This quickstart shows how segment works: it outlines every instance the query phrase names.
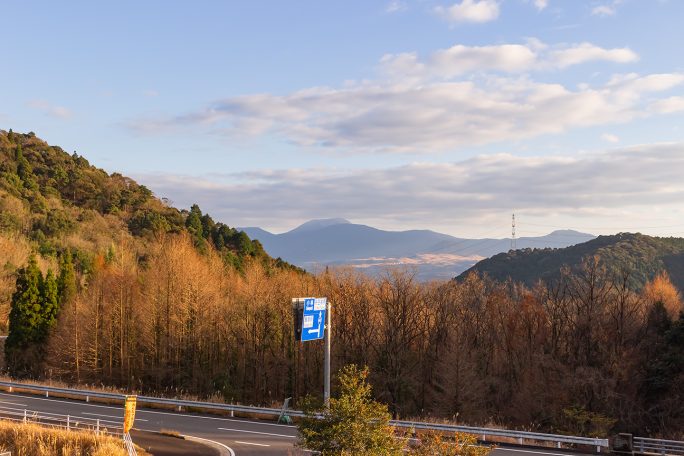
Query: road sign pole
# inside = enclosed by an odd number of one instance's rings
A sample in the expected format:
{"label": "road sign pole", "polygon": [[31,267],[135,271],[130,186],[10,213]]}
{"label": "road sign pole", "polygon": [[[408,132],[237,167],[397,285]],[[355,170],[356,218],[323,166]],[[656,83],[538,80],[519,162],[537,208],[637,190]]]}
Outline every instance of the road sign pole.
{"label": "road sign pole", "polygon": [[324,387],[324,403],[326,407],[329,405],[330,393],[331,362],[331,306],[329,300],[326,304],[326,320],[324,336]]}

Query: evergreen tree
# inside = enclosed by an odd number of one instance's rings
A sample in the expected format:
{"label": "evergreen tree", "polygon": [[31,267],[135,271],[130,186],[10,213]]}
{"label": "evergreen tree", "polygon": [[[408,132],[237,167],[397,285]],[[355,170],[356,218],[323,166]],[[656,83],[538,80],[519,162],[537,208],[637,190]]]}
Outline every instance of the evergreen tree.
{"label": "evergreen tree", "polygon": [[40,338],[42,318],[41,286],[42,276],[38,268],[35,257],[32,255],[27,266],[19,270],[16,282],[16,289],[12,297],[9,319],[9,332],[5,345],[6,364],[12,376],[22,376],[28,374],[34,361],[31,348]]}
{"label": "evergreen tree", "polygon": [[324,456],[381,455],[386,456],[403,455],[404,442],[395,438],[393,427],[389,425],[390,416],[386,406],[373,400],[371,394],[371,386],[367,383],[368,369],[359,369],[356,365],[349,365],[342,368],[338,376],[340,387],[340,394],[338,398],[331,398],[328,408],[321,410],[306,406],[306,416],[299,426],[300,437],[299,445]]}
{"label": "evergreen tree", "polygon": [[202,216],[202,212],[197,204],[193,204],[189,213],[186,219],[185,225],[190,233],[200,239],[203,235]]}
{"label": "evergreen tree", "polygon": [[62,254],[60,261],[60,269],[58,281],[59,301],[60,305],[63,306],[75,296],[77,290],[75,274],[71,251],[68,250]]}
{"label": "evergreen tree", "polygon": [[50,331],[55,324],[60,307],[60,297],[57,279],[50,269],[45,278],[41,283],[41,314],[38,338],[38,344],[45,344]]}

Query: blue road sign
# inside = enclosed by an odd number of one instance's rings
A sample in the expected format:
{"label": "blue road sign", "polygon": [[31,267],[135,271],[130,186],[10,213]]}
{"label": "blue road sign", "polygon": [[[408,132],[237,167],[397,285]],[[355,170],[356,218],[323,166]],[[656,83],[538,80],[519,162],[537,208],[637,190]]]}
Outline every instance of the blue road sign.
{"label": "blue road sign", "polygon": [[304,301],[304,307],[302,324],[301,341],[308,341],[322,339],[324,338],[324,334],[327,298],[306,298]]}

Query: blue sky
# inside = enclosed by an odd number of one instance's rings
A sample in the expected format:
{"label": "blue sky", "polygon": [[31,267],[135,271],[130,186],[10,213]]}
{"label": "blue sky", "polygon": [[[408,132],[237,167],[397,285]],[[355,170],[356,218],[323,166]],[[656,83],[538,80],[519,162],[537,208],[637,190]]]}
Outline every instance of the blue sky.
{"label": "blue sky", "polygon": [[35,132],[49,142],[84,155],[96,166],[130,175],[182,208],[195,202],[231,227],[257,225],[277,232],[313,218],[340,217],[388,229],[428,228],[460,236],[507,236],[511,212],[517,214],[520,235],[533,235],[563,227],[601,233],[636,231],[667,235],[684,235],[684,68],[682,53],[684,2],[673,0],[417,0],[349,1],[339,2],[303,1],[197,2],[69,2],[3,1],[0,40],[4,44],[0,80],[0,128]]}

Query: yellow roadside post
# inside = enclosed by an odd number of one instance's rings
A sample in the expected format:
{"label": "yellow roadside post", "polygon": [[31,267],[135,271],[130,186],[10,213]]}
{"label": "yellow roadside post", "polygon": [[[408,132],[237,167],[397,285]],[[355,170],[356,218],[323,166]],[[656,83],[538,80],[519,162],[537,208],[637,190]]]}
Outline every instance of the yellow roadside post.
{"label": "yellow roadside post", "polygon": [[137,396],[133,395],[128,395],[130,396],[126,396],[125,404],[124,427],[124,434],[128,434],[133,426],[135,418],[136,404]]}

